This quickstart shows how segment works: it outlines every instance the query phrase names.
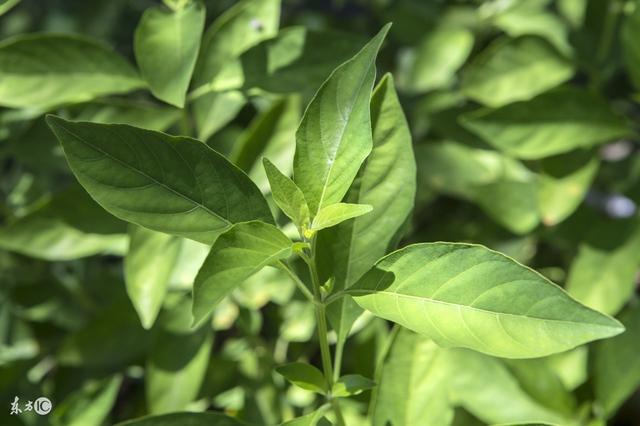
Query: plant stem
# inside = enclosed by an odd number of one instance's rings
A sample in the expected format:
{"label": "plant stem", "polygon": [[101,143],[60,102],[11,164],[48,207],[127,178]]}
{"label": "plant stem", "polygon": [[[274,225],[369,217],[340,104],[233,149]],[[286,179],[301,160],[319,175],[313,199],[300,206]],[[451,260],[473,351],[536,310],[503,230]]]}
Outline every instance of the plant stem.
{"label": "plant stem", "polygon": [[280,268],[287,273],[294,282],[303,295],[311,302],[315,305],[317,303],[315,298],[313,294],[309,291],[307,287],[300,279],[291,268],[282,261],[278,261],[277,263]]}
{"label": "plant stem", "polygon": [[[311,242],[311,252],[309,257],[305,256],[303,258],[307,263],[311,277],[313,291],[315,300],[319,303],[314,303],[317,328],[318,339],[320,347],[324,375],[329,391],[331,391],[334,381],[331,355],[328,340],[328,330],[326,318],[325,306],[320,289],[320,282],[315,259],[316,251],[315,252],[316,243],[315,236]],[[337,424],[340,426],[345,426],[345,422],[339,404],[338,400],[332,398],[330,392],[328,397],[336,417]]]}
{"label": "plant stem", "polygon": [[371,419],[373,415],[373,411],[376,405],[376,402],[379,391],[378,391],[382,375],[382,368],[385,360],[392,345],[395,340],[400,328],[399,324],[394,324],[377,359],[374,374],[374,381],[376,382],[376,386],[372,390],[368,413],[368,417]]}

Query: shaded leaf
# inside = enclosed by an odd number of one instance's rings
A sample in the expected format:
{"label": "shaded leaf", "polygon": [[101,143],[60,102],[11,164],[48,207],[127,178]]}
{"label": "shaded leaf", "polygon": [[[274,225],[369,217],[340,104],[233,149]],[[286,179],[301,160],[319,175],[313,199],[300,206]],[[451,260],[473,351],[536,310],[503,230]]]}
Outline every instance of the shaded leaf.
{"label": "shaded leaf", "polygon": [[283,376],[290,382],[303,389],[323,394],[327,392],[327,383],[322,372],[314,366],[306,363],[299,362],[295,362],[276,367],[276,371]]}
{"label": "shaded leaf", "polygon": [[263,222],[254,221],[236,224],[217,239],[199,272],[194,283],[193,315],[195,324],[203,320],[220,301],[231,291],[249,277],[263,268],[291,255],[293,243],[290,239],[274,226]]}
{"label": "shaded leaf", "polygon": [[510,103],[529,99],[568,80],[573,74],[573,68],[570,62],[557,53],[555,49],[543,39],[535,37],[523,37],[513,40],[507,38],[497,40],[474,59],[464,71],[462,83],[462,90],[465,95],[486,105],[493,107],[499,107]]}
{"label": "shaded leaf", "polygon": [[3,41],[0,45],[0,105],[15,108],[35,108],[45,110],[61,104],[84,102],[103,95],[125,93],[144,86],[133,67],[117,54],[104,45],[90,39],[71,35],[30,34],[17,36]]}
{"label": "shaded leaf", "polygon": [[332,396],[337,397],[347,397],[360,394],[365,391],[371,389],[376,386],[375,382],[363,376],[356,374],[349,374],[341,377],[334,383],[331,392]]}
{"label": "shaded leaf", "polygon": [[272,222],[271,214],[265,199],[249,178],[221,155],[198,141],[184,137],[177,137],[124,125],[111,125],[69,122],[50,115],[46,120],[62,144],[72,170],[80,182],[95,200],[111,213],[120,218],[154,230],[194,239],[200,242],[210,244],[234,223],[255,219]]}
{"label": "shaded leaf", "polygon": [[183,107],[186,93],[197,59],[205,18],[205,7],[198,1],[194,1],[181,9],[173,10],[157,7],[150,8],[145,11],[135,31],[134,44],[134,52],[142,75],[148,83],[151,91],[156,97],[178,107]]}
{"label": "shaded leaf", "polygon": [[495,110],[482,111],[463,116],[462,124],[471,131],[483,138],[486,142],[510,155],[525,159],[537,159],[570,151],[577,148],[594,146],[628,135],[630,131],[625,121],[613,113],[606,102],[598,96],[586,91],[567,87],[550,91],[530,100],[511,104]]}
{"label": "shaded leaf", "polygon": [[181,246],[181,240],[177,237],[145,229],[141,227],[134,226],[130,227],[130,244],[128,252],[124,260],[124,273],[127,292],[139,317],[144,328],[149,329],[153,325],[162,305],[172,271],[178,257]]}

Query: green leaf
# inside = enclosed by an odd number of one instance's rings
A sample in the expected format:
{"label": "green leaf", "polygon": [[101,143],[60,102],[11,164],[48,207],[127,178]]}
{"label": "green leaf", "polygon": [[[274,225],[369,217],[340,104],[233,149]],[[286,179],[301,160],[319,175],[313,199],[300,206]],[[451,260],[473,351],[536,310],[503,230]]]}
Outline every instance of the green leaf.
{"label": "green leaf", "polygon": [[[147,349],[150,338],[150,333],[142,328],[135,312],[128,303],[117,303],[99,312],[90,322],[78,330],[66,335],[59,347],[57,358],[60,365],[86,368],[93,367],[105,367],[122,366],[134,361]],[[118,285],[123,285],[119,283],[112,283]]]}
{"label": "green leaf", "polygon": [[569,34],[568,29],[564,21],[559,17],[548,11],[547,1],[533,0],[519,0],[521,1],[509,3],[507,8],[495,16],[493,20],[494,25],[502,30],[511,37],[517,37],[525,35],[536,35],[544,38],[556,47],[562,53],[568,55],[572,54],[572,48],[569,42]]}
{"label": "green leaf", "polygon": [[119,423],[115,426],[246,426],[246,424],[235,419],[222,414],[211,412],[198,413],[184,412],[179,413],[174,413],[156,416],[150,416]]}
{"label": "green leaf", "polygon": [[315,426],[319,425],[324,426],[329,426],[332,424],[324,418],[324,414],[329,410],[330,406],[331,405],[325,404],[313,412],[303,416],[291,420],[283,423],[279,426]]}
{"label": "green leaf", "polygon": [[373,208],[371,205],[361,204],[338,203],[334,204],[328,205],[320,209],[314,218],[311,226],[311,230],[316,231],[334,226],[347,220],[361,216],[371,212]]}
{"label": "green leaf", "polygon": [[333,385],[331,393],[333,397],[347,397],[360,394],[365,391],[373,388],[377,385],[375,382],[363,376],[356,374],[348,374],[350,375],[345,375],[339,378]]}
{"label": "green leaf", "polygon": [[189,311],[190,298],[183,298],[171,308],[175,312],[169,312],[162,318],[161,329],[157,332],[151,345],[148,357],[145,378],[146,401],[150,413],[158,414],[185,410],[197,397],[210,361],[210,353],[213,341],[211,328],[206,324],[195,330],[190,329],[190,317],[181,313]]}
{"label": "green leaf", "polygon": [[640,48],[638,41],[640,38],[640,6],[637,1],[629,4],[634,4],[633,12],[625,16],[621,33],[621,40],[624,63],[627,72],[637,90],[640,90]]}
{"label": "green leaf", "polygon": [[263,268],[291,255],[293,243],[290,239],[274,226],[263,222],[254,221],[237,224],[219,237],[214,244],[209,254],[197,275],[194,285],[193,314],[195,325],[203,320],[220,301],[231,291],[249,277]]}
{"label": "green leaf", "polygon": [[448,373],[445,368],[439,368],[444,354],[433,341],[402,328],[394,340],[388,356],[383,365],[381,377],[376,390],[378,394],[373,407],[372,426],[385,426],[390,423],[396,426],[410,426],[427,423],[431,426],[450,426],[454,416],[453,405],[449,400],[447,391]]}
{"label": "green leaf", "polygon": [[448,86],[454,79],[456,71],[462,66],[472,50],[474,41],[472,32],[464,28],[447,25],[443,25],[428,32],[417,47],[413,50],[405,53],[400,59],[400,70],[398,74],[398,86],[401,90],[413,93],[419,93]]}
{"label": "green leaf", "polygon": [[303,193],[291,179],[280,172],[277,167],[266,158],[264,158],[263,163],[266,174],[270,184],[273,198],[280,209],[297,225],[299,229],[305,229],[309,226],[310,216],[309,209]]}
{"label": "green leaf", "polygon": [[513,40],[508,38],[499,39],[487,48],[465,69],[462,82],[462,91],[468,97],[491,107],[499,107],[517,101],[527,100],[570,79],[574,72],[571,63],[560,55],[556,51],[551,45],[541,38],[528,36]]}
{"label": "green leaf", "polygon": [[431,338],[442,346],[468,348],[496,356],[508,358],[527,358],[540,357],[567,350],[590,341],[613,336],[625,330],[616,320],[579,304],[560,288],[537,273],[502,254],[477,245],[457,243],[425,243],[408,246],[383,258],[348,291],[359,305],[380,317],[390,320]]}
{"label": "green leaf", "polygon": [[304,193],[313,217],[324,206],[340,202],[348,190],[362,163],[372,149],[371,125],[369,104],[376,71],[375,60],[383,40],[389,28],[388,24],[354,57],[337,68],[320,88],[308,106],[296,134],[296,150],[294,160],[294,180]]}
{"label": "green leaf", "polygon": [[245,98],[243,94],[237,91],[210,93],[210,86],[221,71],[231,63],[239,60],[240,54],[260,42],[276,35],[279,23],[280,5],[280,0],[245,0],[238,3],[219,16],[207,30],[203,38],[200,54],[194,76],[193,86],[196,91],[206,94],[196,98],[193,103],[195,120],[199,138],[205,140],[235,116],[245,102]]}
{"label": "green leaf", "polygon": [[[454,407],[461,406],[487,424],[510,423],[546,423],[567,425],[573,423],[561,415],[541,405],[526,393],[504,365],[497,359],[468,350],[440,348],[427,338],[403,329],[398,334],[392,346],[388,357],[383,366],[378,398],[374,407],[374,426],[384,426],[390,421],[395,425],[427,424],[437,426],[451,425]],[[503,409],[508,404],[509,410]]]}
{"label": "green leaf", "polygon": [[290,382],[303,389],[323,394],[327,392],[327,383],[321,371],[314,366],[306,363],[299,362],[295,362],[276,367],[276,371],[283,376]]}
{"label": "green leaf", "polygon": [[254,119],[238,140],[230,156],[231,161],[248,174],[264,194],[269,191],[269,182],[263,164],[259,161],[261,157],[267,158],[287,176],[291,176],[292,166],[292,160],[295,149],[295,131],[300,120],[301,111],[300,98],[296,96],[291,96],[277,101],[267,110]]}
{"label": "green leaf", "polygon": [[52,414],[53,422],[54,425],[76,426],[98,426],[102,425],[112,409],[116,401],[122,380],[120,374],[97,382],[89,382],[81,389],[74,392],[60,404],[56,406]]}
{"label": "green leaf", "polygon": [[492,150],[480,149],[449,141],[425,144],[416,146],[416,156],[418,160],[418,182],[421,187],[427,187],[419,193],[430,189],[439,193],[450,194],[476,203],[496,222],[517,234],[523,234],[535,228],[540,220],[536,198],[537,185],[536,176],[518,161]]}
{"label": "green leaf", "polygon": [[216,81],[215,86],[237,88],[243,85],[245,89],[256,88],[275,93],[307,92],[316,88],[327,78],[333,69],[356,54],[363,44],[361,37],[348,33],[326,28],[320,30],[303,26],[296,26],[281,29],[276,37],[264,41],[240,55],[241,69],[236,68],[227,73],[230,78],[223,81]]}
{"label": "green leaf", "polygon": [[129,250],[124,260],[124,273],[127,292],[144,328],[149,329],[153,325],[162,305],[173,269],[178,257],[181,246],[180,238],[174,236],[149,230],[141,227],[133,226],[130,229],[130,243]]}
{"label": "green leaf", "polygon": [[634,293],[638,269],[640,265],[640,221],[636,218],[627,220],[611,220],[592,223],[584,241],[578,246],[578,253],[569,270],[567,282],[567,289],[570,294],[582,303],[594,309],[613,315],[619,311]]}
{"label": "green leaf", "polygon": [[161,131],[165,131],[179,120],[181,116],[181,111],[176,108],[164,106],[158,106],[148,102],[141,102],[126,100],[106,100],[102,101],[96,101],[78,106],[78,113],[72,115],[74,121],[87,121],[96,123],[111,124],[126,124],[151,130]]}
{"label": "green leaf", "polygon": [[273,220],[265,199],[249,178],[221,155],[198,141],[184,137],[177,137],[124,125],[111,125],[69,122],[54,116],[48,116],[47,122],[61,142],[72,170],[80,182],[95,200],[112,214],[120,218],[154,230],[193,239],[209,245],[234,223],[257,219],[269,222]]}
{"label": "green leaf", "polygon": [[62,104],[84,102],[103,95],[125,93],[143,86],[142,82],[131,65],[105,45],[89,39],[70,35],[33,34],[13,37],[0,43],[0,105],[12,108],[33,108],[45,110]]}
{"label": "green leaf", "polygon": [[574,151],[569,153],[543,159],[538,164],[539,168],[537,176],[537,196],[542,222],[549,227],[561,222],[575,211],[583,200],[585,195],[597,173],[599,166],[599,161],[596,155],[589,151]]}
{"label": "green leaf", "polygon": [[608,418],[640,387],[640,358],[638,354],[640,347],[640,307],[635,300],[619,317],[627,331],[619,336],[597,344],[594,351],[594,367],[593,376],[595,387],[595,397],[604,410]]}
{"label": "green leaf", "polygon": [[482,111],[463,116],[462,124],[468,129],[496,148],[516,157],[526,159],[537,159],[570,151],[577,148],[594,146],[628,135],[630,130],[626,122],[611,111],[608,103],[590,92],[568,87],[563,87],[543,94],[531,100],[516,103],[494,110]]}
{"label": "green leaf", "polygon": [[1,0],[0,3],[0,16],[6,13],[18,4],[22,0]]}
{"label": "green leaf", "polygon": [[53,197],[50,201],[31,213],[0,227],[0,248],[37,258],[52,261],[70,260],[100,254],[122,255],[126,252],[128,241],[124,224],[108,214],[94,202],[80,186],[77,185]]}
{"label": "green leaf", "polygon": [[164,8],[156,7],[150,8],[145,11],[135,31],[134,44],[134,52],[142,75],[148,83],[152,93],[159,99],[181,108],[184,106],[185,96],[196,62],[200,45],[200,41],[205,21],[205,8],[200,2],[195,1],[180,10],[168,10]]}
{"label": "green leaf", "polygon": [[[372,205],[373,209],[371,213],[343,223],[332,229],[325,230],[319,233],[317,241],[318,258],[322,260],[320,267],[325,279],[334,275],[336,291],[347,288],[354,284],[377,260],[395,247],[402,227],[409,217],[413,208],[416,189],[416,167],[408,125],[397,96],[391,74],[385,74],[374,91],[370,105],[373,131],[373,150],[363,165],[345,198],[346,202]],[[338,341],[344,341],[353,323],[363,311],[349,298],[344,298],[328,306],[327,311],[329,320],[338,334]]]}

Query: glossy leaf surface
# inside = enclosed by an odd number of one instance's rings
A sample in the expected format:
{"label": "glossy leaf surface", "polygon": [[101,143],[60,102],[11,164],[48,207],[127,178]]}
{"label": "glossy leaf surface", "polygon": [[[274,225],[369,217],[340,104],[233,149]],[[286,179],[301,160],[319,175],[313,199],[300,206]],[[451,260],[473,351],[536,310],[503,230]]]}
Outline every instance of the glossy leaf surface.
{"label": "glossy leaf surface", "polygon": [[154,230],[194,239],[200,242],[210,244],[234,223],[255,219],[272,222],[271,214],[263,196],[246,175],[226,160],[222,155],[193,139],[169,136],[165,134],[122,125],[109,125],[70,122],[50,115],[48,122],[63,146],[71,168],[80,182],[95,200],[111,213],[120,218]]}
{"label": "glossy leaf surface", "polygon": [[337,68],[320,88],[308,106],[296,134],[296,150],[294,160],[294,180],[304,193],[313,216],[324,206],[341,201],[348,190],[363,161],[369,154],[372,148],[371,124],[369,103],[376,72],[375,67],[375,59],[389,27],[385,26],[357,55]]}
{"label": "glossy leaf surface", "polygon": [[537,273],[501,254],[476,245],[445,243],[424,243],[406,247],[383,258],[348,291],[359,305],[380,317],[391,320],[433,339],[444,347],[463,347],[506,358],[533,358],[564,351],[590,341],[614,336],[625,329],[615,320],[581,305],[560,288]]}

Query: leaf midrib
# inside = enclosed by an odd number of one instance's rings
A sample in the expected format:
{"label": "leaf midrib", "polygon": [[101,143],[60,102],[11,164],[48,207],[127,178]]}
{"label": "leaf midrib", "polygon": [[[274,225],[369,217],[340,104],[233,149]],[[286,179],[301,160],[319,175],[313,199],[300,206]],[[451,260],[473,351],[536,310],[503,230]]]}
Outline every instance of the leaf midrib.
{"label": "leaf midrib", "polygon": [[[195,200],[163,183],[145,173],[122,160],[108,153],[92,144],[85,139],[79,136],[64,126],[59,124],[58,127],[65,131],[73,137],[110,159],[135,172],[176,195],[183,199],[192,203],[201,208],[208,213],[230,226],[233,224],[230,221],[216,213],[202,203]],[[82,161],[79,156],[78,158]]]}
{"label": "leaf midrib", "polygon": [[[335,152],[336,153],[327,172],[327,173],[322,182],[323,187],[321,195],[319,198],[317,212],[322,208],[325,195],[328,185],[329,178],[330,178],[340,149],[344,142],[344,135],[352,119],[352,112],[356,103],[354,102],[348,107],[347,118],[342,127],[338,140],[339,140],[338,146]],[[356,91],[356,101],[359,96],[370,71],[375,62],[374,61],[370,61],[365,72],[359,81],[358,88]],[[352,59],[344,65],[356,60]]]}
{"label": "leaf midrib", "polygon": [[400,298],[413,299],[425,302],[446,305],[458,309],[459,307],[473,311],[497,316],[501,315],[518,319],[525,319],[536,321],[562,323],[576,325],[588,325],[595,326],[607,329],[617,329],[617,327],[602,324],[587,322],[580,322],[567,320],[551,319],[535,317],[528,315],[521,315],[509,313],[486,310],[466,305],[458,304],[429,298],[386,291],[376,291],[352,289],[347,289],[344,293],[357,296],[358,295],[381,295],[379,294],[389,295]]}

